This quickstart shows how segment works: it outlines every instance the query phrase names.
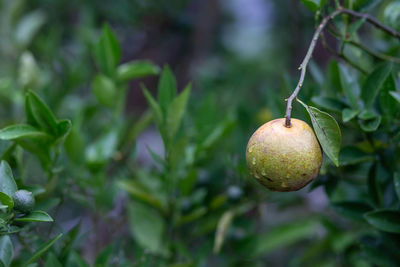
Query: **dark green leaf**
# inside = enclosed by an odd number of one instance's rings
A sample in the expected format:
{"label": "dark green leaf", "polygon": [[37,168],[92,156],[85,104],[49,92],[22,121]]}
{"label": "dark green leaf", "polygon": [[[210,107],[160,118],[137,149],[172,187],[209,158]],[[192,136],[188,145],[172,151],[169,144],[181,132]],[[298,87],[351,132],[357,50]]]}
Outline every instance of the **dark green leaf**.
{"label": "dark green leaf", "polygon": [[394,233],[400,233],[400,211],[395,210],[391,210],[383,209],[382,210],[378,210],[366,213],[364,216],[367,221],[373,226],[378,229],[382,231]]}
{"label": "dark green leaf", "polygon": [[366,11],[371,9],[381,2],[381,0],[356,0],[354,1],[353,2],[353,7],[355,10],[362,11]]}
{"label": "dark green leaf", "polygon": [[327,113],[323,112],[312,106],[308,106],[302,102],[298,101],[306,108],[310,116],[314,130],[325,154],[329,157],[336,166],[339,166],[339,154],[341,142],[341,134],[340,129],[335,119]]}
{"label": "dark green leaf", "polygon": [[362,162],[374,160],[374,156],[363,151],[356,147],[351,146],[347,146],[347,147],[342,148],[340,152],[339,159],[340,166],[342,166],[358,164]]}
{"label": "dark green leaf", "polygon": [[386,7],[384,13],[385,24],[386,24],[391,27],[398,31],[400,31],[400,2],[398,1],[393,1],[388,5]]}
{"label": "dark green leaf", "polygon": [[391,71],[392,67],[392,63],[384,63],[376,68],[367,78],[362,88],[361,96],[364,102],[366,107],[369,108],[373,106],[375,99],[380,91],[383,84],[387,78]]}
{"label": "dark green leaf", "polygon": [[114,154],[116,150],[118,143],[118,132],[114,130],[102,136],[87,147],[85,152],[86,162],[91,165],[102,165],[106,163]]}
{"label": "dark green leaf", "polygon": [[90,267],[90,266],[79,254],[74,251],[70,252],[67,262],[66,267]]}
{"label": "dark green leaf", "polygon": [[70,132],[72,124],[70,120],[66,119],[65,120],[61,120],[57,122],[57,137],[60,138],[65,137]]}
{"label": "dark green leaf", "polygon": [[345,68],[345,66],[340,64],[339,66],[340,80],[342,89],[351,106],[354,110],[358,110],[361,106],[359,102],[360,88],[357,80],[355,76],[350,75],[349,70]]}
{"label": "dark green leaf", "polygon": [[298,221],[284,225],[278,226],[265,233],[258,235],[255,240],[254,245],[253,243],[249,252],[253,256],[258,256],[265,255],[279,248],[288,246],[304,239],[308,239],[316,233],[316,222],[309,220],[304,221]]}
{"label": "dark green leaf", "polygon": [[138,243],[143,247],[154,253],[158,253],[162,252],[163,241],[163,237],[165,225],[164,219],[161,216],[157,211],[145,205],[138,202],[132,202],[128,207],[128,214],[130,222],[130,228],[133,236]]}
{"label": "dark green leaf", "polygon": [[334,210],[338,213],[342,215],[356,220],[360,220],[362,221],[364,220],[363,215],[367,212],[371,211],[373,208],[369,205],[365,203],[361,202],[353,201],[341,201],[343,202],[338,202],[332,203],[332,206]]}
{"label": "dark green leaf", "polygon": [[113,246],[111,245],[109,245],[100,253],[96,259],[95,266],[96,267],[106,267],[110,266],[109,262],[112,255],[113,250]]}
{"label": "dark green leaf", "polygon": [[333,98],[327,97],[317,96],[319,97],[313,97],[311,101],[320,107],[329,110],[337,112],[341,112],[345,107],[345,106],[342,102],[338,100]]}
{"label": "dark green leaf", "polygon": [[380,206],[380,205],[382,201],[382,190],[378,181],[377,172],[377,164],[373,164],[370,169],[368,175],[368,192],[371,198],[375,205]]}
{"label": "dark green leaf", "polygon": [[118,66],[117,71],[117,77],[118,81],[123,82],[124,82],[128,81],[132,79],[146,77],[146,76],[155,75],[159,74],[160,70],[160,68],[149,61],[143,61],[132,61]]}
{"label": "dark green leaf", "polygon": [[81,134],[77,129],[73,128],[72,128],[71,132],[70,132],[65,141],[64,144],[65,149],[67,154],[71,160],[78,164],[80,164],[83,162],[84,154],[81,152],[84,151],[85,144],[83,138]]}
{"label": "dark green leaf", "polygon": [[349,121],[355,117],[359,114],[359,111],[358,110],[354,110],[345,108],[344,110],[343,108],[342,115],[342,119],[344,123]]}
{"label": "dark green leaf", "polygon": [[320,7],[320,2],[322,1],[318,0],[301,0],[304,5],[314,13],[318,12],[317,11]]}
{"label": "dark green leaf", "polygon": [[188,99],[190,94],[191,87],[190,83],[183,91],[183,92],[174,99],[168,107],[167,111],[166,124],[166,128],[170,139],[171,141],[174,137],[181,123],[183,116],[185,112]]}
{"label": "dark green leaf", "polygon": [[118,90],[112,79],[111,79],[104,75],[100,74],[98,74],[94,79],[91,86],[92,92],[96,98],[99,103],[107,107],[111,108],[115,106],[117,99]]}
{"label": "dark green leaf", "polygon": [[53,253],[49,253],[49,254],[46,260],[44,267],[63,267],[63,266],[57,258]]}
{"label": "dark green leaf", "polygon": [[158,85],[158,102],[160,106],[162,111],[166,114],[168,107],[175,97],[177,90],[176,81],[174,75],[171,70],[168,66],[165,66],[162,72]]}
{"label": "dark green leaf", "polygon": [[13,249],[14,251],[13,245],[9,236],[10,235],[2,235],[4,236],[0,236],[0,261],[5,267],[9,267],[11,264],[13,256]]}
{"label": "dark green leaf", "polygon": [[14,196],[13,195],[17,190],[17,186],[13,177],[12,171],[9,165],[6,161],[1,161],[0,164],[0,192],[2,192],[6,194],[10,197]]}
{"label": "dark green leaf", "polygon": [[382,117],[381,116],[377,116],[374,118],[366,120],[362,120],[359,122],[360,126],[363,131],[368,132],[376,131],[379,126],[381,122]]}
{"label": "dark green leaf", "polygon": [[116,67],[120,59],[121,55],[121,48],[119,43],[115,35],[112,31],[108,25],[103,25],[102,33],[98,42],[94,48],[94,53],[96,61],[100,69],[107,75],[112,77],[114,75]]}
{"label": "dark green leaf", "polygon": [[[25,107],[28,118],[28,122],[31,123],[30,120],[33,120],[33,126],[37,126],[41,129],[45,130],[48,133],[55,136],[57,135],[57,122],[52,112],[47,106],[33,91],[29,91],[26,96],[27,100],[26,99],[27,106]],[[32,118],[29,117],[32,116]]]}
{"label": "dark green leaf", "polygon": [[13,140],[21,138],[27,138],[42,137],[47,138],[49,137],[46,133],[42,132],[30,125],[24,124],[16,124],[4,128],[0,130],[0,139],[5,140]]}
{"label": "dark green leaf", "polygon": [[359,28],[363,25],[366,20],[366,18],[362,18],[357,20],[351,24],[350,25],[348,31],[350,35],[352,35],[357,32]]}
{"label": "dark green leaf", "polygon": [[400,202],[400,173],[396,172],[395,174],[394,172],[394,178],[393,176],[394,181],[394,185],[397,196]]}
{"label": "dark green leaf", "polygon": [[155,197],[145,188],[137,182],[134,180],[127,181],[123,180],[118,183],[118,184],[121,188],[128,192],[133,197],[138,200],[150,205],[162,211],[164,210],[164,207],[162,202]]}
{"label": "dark green leaf", "polygon": [[400,103],[400,93],[396,91],[397,92],[391,91],[389,93],[396,101]]}
{"label": "dark green leaf", "polygon": [[161,109],[159,105],[145,87],[144,89],[143,87],[143,93],[146,98],[149,105],[152,111],[153,117],[159,129],[162,127],[163,123],[163,117]]}
{"label": "dark green leaf", "polygon": [[53,222],[53,220],[50,215],[43,211],[32,211],[32,212],[22,217],[16,218],[15,221],[30,222]]}
{"label": "dark green leaf", "polygon": [[62,234],[59,234],[59,235],[52,239],[48,241],[41,246],[37,250],[31,257],[30,259],[23,264],[23,266],[27,266],[32,263],[34,262],[48,250],[58,239],[62,237]]}
{"label": "dark green leaf", "polygon": [[397,101],[390,95],[391,92],[396,93],[396,86],[394,78],[392,74],[390,74],[387,78],[383,84],[382,89],[380,95],[380,107],[381,109],[384,113],[385,114],[389,116],[395,116],[399,110],[399,105]]}
{"label": "dark green leaf", "polygon": [[0,192],[0,202],[2,205],[6,205],[9,211],[10,210],[14,207],[14,202],[11,196],[9,196],[5,193],[4,192]]}

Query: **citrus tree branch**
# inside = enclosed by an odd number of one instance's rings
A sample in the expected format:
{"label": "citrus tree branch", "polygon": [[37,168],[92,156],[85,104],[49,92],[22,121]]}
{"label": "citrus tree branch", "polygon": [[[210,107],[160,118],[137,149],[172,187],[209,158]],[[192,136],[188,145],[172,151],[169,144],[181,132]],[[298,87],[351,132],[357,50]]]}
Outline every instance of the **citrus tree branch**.
{"label": "citrus tree branch", "polygon": [[299,81],[295,89],[292,93],[287,100],[287,103],[285,119],[285,127],[291,127],[291,121],[292,102],[297,96],[303,84],[306,72],[306,69],[321,33],[327,25],[329,21],[333,19],[340,14],[347,14],[353,17],[358,18],[364,18],[368,22],[377,28],[387,33],[400,40],[400,33],[382,24],[369,14],[361,13],[352,10],[346,9],[340,7],[336,10],[324,18],[319,25],[314,33],[313,37],[305,57],[302,62],[299,68],[301,72]]}

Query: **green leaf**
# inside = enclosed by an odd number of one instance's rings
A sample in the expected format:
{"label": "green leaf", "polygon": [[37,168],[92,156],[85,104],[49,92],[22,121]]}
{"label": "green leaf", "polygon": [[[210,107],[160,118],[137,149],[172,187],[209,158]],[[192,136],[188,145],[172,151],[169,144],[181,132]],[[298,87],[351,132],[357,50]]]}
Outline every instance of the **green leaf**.
{"label": "green leaf", "polygon": [[389,93],[396,101],[400,103],[400,92],[395,91],[397,92],[391,91]]}
{"label": "green leaf", "polygon": [[41,129],[45,130],[48,133],[54,136],[58,135],[57,134],[57,122],[54,115],[48,107],[33,91],[29,91],[26,96],[26,107],[25,107],[27,115],[28,121],[32,126],[37,126]]}
{"label": "green leaf", "polygon": [[110,266],[109,262],[112,255],[113,250],[113,246],[111,245],[109,245],[97,256],[96,261],[94,266],[97,267],[106,267]]}
{"label": "green leaf", "polygon": [[0,236],[0,263],[2,263],[4,267],[9,267],[11,264],[13,256],[13,249],[14,251],[13,245],[9,236],[10,235],[2,235],[4,236]]}
{"label": "green leaf", "polygon": [[325,154],[329,157],[336,166],[339,166],[339,154],[341,142],[341,134],[339,126],[334,118],[327,113],[320,110],[314,107],[305,105],[302,101],[298,100],[306,109],[310,116],[314,130],[319,141]]}
{"label": "green leaf", "polygon": [[340,80],[341,86],[344,93],[344,94],[350,103],[351,107],[356,110],[357,110],[362,107],[361,106],[359,102],[360,88],[357,80],[354,76],[349,73],[349,71],[344,65],[340,64],[339,66]]}
{"label": "green leaf", "polygon": [[68,135],[71,129],[72,125],[71,121],[67,119],[65,119],[57,122],[57,136],[58,138],[62,138]]}
{"label": "green leaf", "polygon": [[143,93],[152,111],[153,117],[159,129],[161,129],[163,124],[163,117],[161,109],[159,105],[146,88],[142,88]]}
{"label": "green leaf", "polygon": [[353,3],[353,9],[359,11],[366,11],[371,9],[381,2],[381,0],[354,0]]}
{"label": "green leaf", "polygon": [[376,68],[367,78],[362,88],[361,96],[364,102],[367,109],[372,107],[377,96],[382,87],[383,84],[387,78],[391,71],[392,67],[392,63],[384,63]]}
{"label": "green leaf", "polygon": [[385,23],[386,24],[391,27],[398,31],[400,31],[400,2],[398,1],[392,1],[391,3],[387,5],[384,11],[384,15]]}
{"label": "green leaf", "polygon": [[117,99],[118,90],[112,79],[111,79],[104,75],[100,74],[96,75],[92,83],[91,87],[93,95],[94,95],[99,103],[107,107],[112,108],[115,106]]}
{"label": "green leaf", "polygon": [[396,93],[396,86],[394,78],[392,74],[390,74],[387,78],[383,84],[380,95],[380,107],[384,114],[388,115],[389,116],[394,116],[398,113],[399,109],[399,106],[396,100],[390,94],[391,92]]}
{"label": "green leaf", "polygon": [[83,138],[80,132],[75,127],[73,128],[72,128],[64,143],[65,150],[68,156],[74,163],[78,164],[82,164],[84,160],[84,154],[81,152],[84,151],[85,145]]}
{"label": "green leaf", "polygon": [[68,256],[66,267],[90,267],[90,266],[77,252],[73,251],[69,253],[69,258]]}
{"label": "green leaf", "polygon": [[52,217],[43,211],[33,211],[28,214],[23,216],[23,217],[16,218],[15,221],[28,222],[51,222],[55,221],[51,218]]}
{"label": "green leaf", "polygon": [[181,123],[183,116],[185,112],[188,99],[190,94],[191,86],[190,84],[186,86],[186,87],[181,94],[176,97],[168,107],[167,112],[166,122],[167,130],[169,137],[171,141],[174,137]]}
{"label": "green leaf", "polygon": [[394,185],[397,196],[400,201],[400,173],[396,172],[395,174],[394,172]]}
{"label": "green leaf", "polygon": [[265,255],[273,251],[282,247],[287,247],[291,245],[304,239],[308,239],[316,233],[316,222],[309,220],[305,220],[301,221],[297,221],[289,224],[278,226],[265,233],[258,235],[255,240],[254,244],[252,244],[249,253],[251,253],[251,256],[256,256],[254,257]]}
{"label": "green leaf", "polygon": [[14,202],[11,196],[9,196],[5,193],[4,192],[0,192],[0,202],[2,205],[6,205],[8,209],[8,210],[12,210],[14,206]]}
{"label": "green leaf", "polygon": [[115,35],[112,31],[108,25],[103,25],[102,33],[98,42],[94,48],[94,55],[99,68],[100,68],[103,73],[113,78],[115,71],[116,67],[120,59],[121,55],[121,48],[119,43]]}
{"label": "green leaf", "polygon": [[117,80],[121,82],[125,82],[131,80],[131,79],[140,78],[152,75],[156,75],[160,73],[160,68],[156,65],[150,62],[150,61],[143,60],[141,61],[132,61],[118,66],[117,71]]}
{"label": "green leaf", "polygon": [[318,96],[319,97],[314,97],[312,98],[312,102],[316,104],[318,106],[325,109],[337,112],[341,112],[345,107],[345,104],[335,98]]}
{"label": "green leaf", "polygon": [[0,139],[5,140],[13,140],[21,138],[26,138],[43,137],[47,138],[49,137],[46,133],[42,132],[30,125],[24,124],[14,124],[16,125],[11,125],[0,130]]}
{"label": "green leaf", "polygon": [[113,130],[108,133],[102,136],[87,147],[85,152],[86,162],[91,165],[102,165],[106,163],[114,154],[116,150],[118,143],[118,134],[116,130]]}
{"label": "green leaf", "polygon": [[129,193],[133,197],[162,211],[164,211],[164,207],[162,202],[155,197],[145,188],[137,182],[135,180],[131,180],[127,181],[123,180],[117,183],[123,189]]}
{"label": "green leaf", "polygon": [[302,3],[309,9],[314,13],[316,13],[319,8],[321,7],[319,6],[323,6],[324,1],[318,0],[301,0]]}
{"label": "green leaf", "polygon": [[59,235],[50,240],[45,243],[32,255],[30,259],[23,264],[23,266],[27,266],[32,263],[34,262],[48,250],[58,239],[62,237],[63,234],[59,234]]}
{"label": "green leaf", "polygon": [[59,262],[57,258],[53,253],[49,253],[49,254],[46,260],[44,267],[63,267],[63,266],[60,261]]}
{"label": "green leaf", "polygon": [[346,217],[352,218],[353,219],[362,221],[364,220],[363,215],[367,212],[371,211],[373,208],[369,205],[365,203],[356,201],[340,201],[342,202],[338,202],[332,203],[332,205],[333,209],[338,213]]}
{"label": "green leaf", "polygon": [[361,111],[356,110],[352,110],[352,109],[345,108],[344,110],[343,108],[342,117],[342,121],[345,123],[356,117],[359,113]]}
{"label": "green leaf", "polygon": [[0,192],[2,192],[6,194],[10,197],[14,196],[13,195],[17,190],[17,186],[13,177],[12,171],[9,165],[6,161],[1,161],[0,164]]}
{"label": "green leaf", "polygon": [[146,205],[142,204],[138,202],[132,202],[128,207],[128,214],[130,225],[131,232],[136,241],[143,247],[154,253],[161,253],[163,249],[163,237],[165,226],[165,221],[157,211],[153,209]]}
{"label": "green leaf", "polygon": [[384,209],[380,209],[382,210],[378,210],[366,213],[364,216],[365,218],[368,222],[370,224],[376,228],[382,231],[393,233],[400,233],[400,211],[394,210]]}
{"label": "green leaf", "polygon": [[163,113],[166,114],[168,107],[173,100],[174,100],[177,90],[176,81],[174,75],[171,70],[167,65],[163,69],[158,85],[158,102]]}
{"label": "green leaf", "polygon": [[353,165],[368,161],[374,160],[374,156],[363,151],[356,147],[351,146],[347,146],[347,147],[342,148],[339,155],[339,160],[340,166]]}
{"label": "green leaf", "polygon": [[14,247],[11,241],[10,236],[6,235],[2,235],[4,236],[0,236],[0,263],[1,263],[6,267],[11,266],[11,262],[14,254]]}
{"label": "green leaf", "polygon": [[382,190],[378,180],[377,173],[377,165],[376,163],[371,166],[371,167],[368,173],[368,191],[370,198],[374,203],[376,206],[380,206],[382,201]]}
{"label": "green leaf", "polygon": [[376,117],[369,119],[365,120],[361,120],[359,123],[362,130],[366,132],[371,132],[376,131],[379,126],[381,122],[382,117],[380,116],[376,116]]}

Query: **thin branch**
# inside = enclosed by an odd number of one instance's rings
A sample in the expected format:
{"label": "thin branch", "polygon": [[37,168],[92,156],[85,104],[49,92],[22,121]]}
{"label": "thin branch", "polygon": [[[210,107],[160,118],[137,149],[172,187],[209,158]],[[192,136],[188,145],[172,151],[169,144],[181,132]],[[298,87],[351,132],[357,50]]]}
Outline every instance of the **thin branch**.
{"label": "thin branch", "polygon": [[370,15],[365,13],[361,13],[348,9],[340,9],[342,14],[343,13],[350,15],[353,17],[358,18],[363,18],[368,22],[379,29],[400,40],[400,33],[393,29],[381,23],[376,19]]}
{"label": "thin branch", "polygon": [[290,119],[291,117],[292,103],[293,101],[297,96],[303,84],[304,79],[305,77],[307,65],[308,64],[311,57],[320,34],[328,22],[339,14],[340,14],[342,10],[340,9],[333,12],[333,13],[328,16],[324,18],[317,28],[317,29],[314,34],[308,50],[306,55],[304,59],[299,68],[301,71],[301,73],[299,81],[294,91],[287,100],[286,116],[285,125],[287,127],[291,127]]}
{"label": "thin branch", "polygon": [[362,44],[354,41],[352,40],[347,40],[346,43],[347,43],[361,49],[376,59],[381,60],[387,61],[391,61],[395,63],[400,63],[400,58],[394,57],[374,51]]}
{"label": "thin branch", "polygon": [[[344,13],[357,18],[365,18],[365,20],[374,26],[400,40],[400,34],[394,30],[382,24],[370,15],[369,14],[359,13],[352,10],[346,9],[340,7],[329,15],[324,18],[317,28],[314,34],[311,42],[305,57],[299,68],[301,72],[299,81],[295,89],[292,93],[287,100],[285,127],[291,127],[290,119],[291,121],[292,102],[297,96],[303,84],[306,72],[306,69],[309,62],[319,37],[321,33],[329,21],[333,19],[340,14]],[[343,59],[349,61],[343,54],[340,55]]]}
{"label": "thin branch", "polygon": [[343,52],[339,52],[329,46],[326,41],[325,37],[323,33],[321,33],[321,39],[323,47],[335,56],[341,59],[346,62],[346,63],[359,71],[364,74],[368,74],[368,72],[350,60]]}

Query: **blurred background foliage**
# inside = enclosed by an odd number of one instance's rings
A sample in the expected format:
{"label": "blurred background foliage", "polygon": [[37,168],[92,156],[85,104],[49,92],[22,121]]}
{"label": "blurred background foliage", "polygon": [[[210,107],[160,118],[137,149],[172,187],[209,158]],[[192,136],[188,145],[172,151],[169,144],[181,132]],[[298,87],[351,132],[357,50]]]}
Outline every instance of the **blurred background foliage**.
{"label": "blurred background foliage", "polygon": [[[313,184],[298,192],[278,193],[268,191],[249,176],[245,161],[245,147],[250,136],[260,125],[274,118],[284,117],[285,100],[296,86],[299,67],[321,14],[327,14],[338,3],[358,11],[368,12],[399,31],[400,12],[399,1],[348,0],[344,1],[248,0],[122,0],[106,1],[2,0],[0,12],[0,127],[29,122],[26,100],[38,95],[57,118],[66,118],[72,121],[67,137],[57,136],[61,141],[32,148],[18,138],[1,141],[1,159],[10,162],[17,185],[35,193],[37,209],[45,210],[55,219],[54,223],[28,224],[10,237],[14,248],[12,266],[77,266],[390,266],[398,266],[399,232],[398,216],[400,191],[398,102],[386,94],[376,112],[361,115],[344,88],[352,88],[357,103],[361,102],[360,87],[379,63],[385,61],[344,40],[348,33],[356,41],[390,57],[400,57],[399,41],[359,22],[341,16],[333,22],[326,37],[325,44],[343,53],[336,57],[318,43],[300,96],[302,100],[334,115],[342,129],[344,151],[338,169],[326,158],[319,176]],[[390,215],[390,231],[369,224],[362,214],[375,208],[390,208],[398,211]],[[385,86],[398,97],[400,73],[395,59],[394,64],[384,68]],[[293,117],[310,121],[303,107],[295,103]],[[0,252],[0,265],[9,266],[5,260],[13,254]],[[34,250],[41,254],[29,263]],[[9,241],[3,238],[0,243],[3,249]],[[348,64],[349,60],[362,70]]]}

